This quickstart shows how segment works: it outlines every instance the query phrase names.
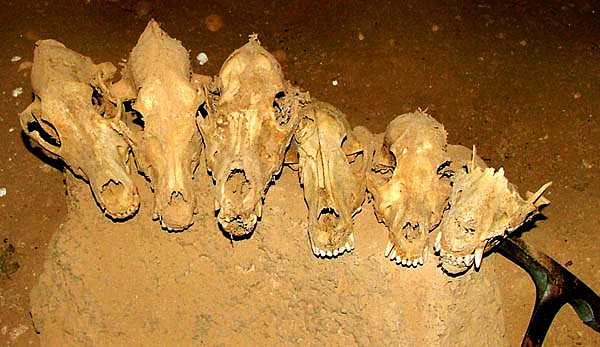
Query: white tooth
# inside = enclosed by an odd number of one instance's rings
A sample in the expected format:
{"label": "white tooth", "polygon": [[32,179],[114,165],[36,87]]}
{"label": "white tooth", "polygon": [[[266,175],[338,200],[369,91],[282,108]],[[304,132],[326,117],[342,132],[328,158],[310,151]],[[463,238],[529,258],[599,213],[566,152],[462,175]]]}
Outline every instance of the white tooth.
{"label": "white tooth", "polygon": [[220,209],[220,206],[219,201],[215,200],[214,201],[214,210],[216,211]]}
{"label": "white tooth", "polygon": [[348,241],[345,245],[345,247],[348,251],[349,252],[354,248],[350,246],[349,242]]}
{"label": "white tooth", "polygon": [[473,255],[469,255],[465,256],[465,259],[466,265],[471,265],[473,261],[474,257]]}
{"label": "white tooth", "polygon": [[475,251],[474,255],[475,257],[475,265],[476,269],[479,269],[480,267],[483,255],[483,248],[477,248]]}
{"label": "white tooth", "polygon": [[389,240],[385,249],[384,255],[386,256],[384,257],[388,257],[394,247],[394,246]]}
{"label": "white tooth", "polygon": [[406,265],[410,267],[411,265],[412,267],[412,260],[407,260],[407,264]]}
{"label": "white tooth", "polygon": [[407,264],[407,260],[406,259],[402,259],[402,265],[406,265]]}
{"label": "white tooth", "polygon": [[395,260],[396,264],[399,264],[397,265],[401,264],[402,259],[400,257],[396,257]]}
{"label": "white tooth", "polygon": [[258,218],[262,217],[262,202],[259,200],[255,208],[255,211]]}
{"label": "white tooth", "polygon": [[326,255],[325,251],[323,250],[319,250],[319,253],[321,257],[325,257]]}
{"label": "white tooth", "polygon": [[421,256],[418,260],[419,264],[423,265],[424,262],[422,257]]}
{"label": "white tooth", "polygon": [[395,249],[391,251],[391,255],[390,259],[395,259],[397,257],[397,253]]}
{"label": "white tooth", "polygon": [[332,257],[333,255],[333,254],[329,249],[326,254],[327,254],[328,257]]}
{"label": "white tooth", "polygon": [[437,251],[441,249],[441,243],[442,233],[440,232],[437,233],[434,245],[434,249]]}
{"label": "white tooth", "polygon": [[336,256],[338,255],[338,251],[336,248],[333,252],[333,255]]}

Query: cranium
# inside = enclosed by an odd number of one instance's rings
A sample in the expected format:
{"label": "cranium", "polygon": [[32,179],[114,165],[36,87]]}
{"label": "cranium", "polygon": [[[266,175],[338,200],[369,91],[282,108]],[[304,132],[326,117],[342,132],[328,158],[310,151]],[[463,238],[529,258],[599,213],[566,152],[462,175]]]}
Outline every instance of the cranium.
{"label": "cranium", "polygon": [[36,43],[31,77],[35,98],[33,102],[20,116],[21,125],[24,132],[50,154],[63,160],[73,173],[87,181],[100,208],[111,218],[122,219],[133,215],[139,207],[139,195],[130,175],[128,161],[130,150],[130,145],[123,131],[124,125],[114,113],[110,103],[105,103],[103,97],[106,93],[105,82],[116,72],[116,68],[110,63],[95,65],[92,60],[65,47],[62,43],[52,40],[43,40]]}
{"label": "cranium", "polygon": [[456,274],[464,272],[474,264],[476,268],[480,267],[483,255],[485,251],[492,248],[501,238],[505,237],[537,213],[540,206],[550,203],[542,196],[551,183],[544,184],[535,194],[529,194],[528,200],[522,199],[515,187],[506,180],[502,167],[496,171],[492,168],[481,167],[476,164],[476,157],[473,152],[473,161],[456,173],[449,200],[449,208],[445,213],[439,228],[434,247],[440,254],[442,267],[447,273]]}
{"label": "cranium", "polygon": [[280,66],[272,55],[263,48],[255,35],[252,35],[248,43],[231,54],[225,62],[212,88],[205,89],[208,101],[204,106],[197,122],[204,139],[206,151],[207,167],[216,185],[215,209],[218,210],[218,222],[225,232],[237,237],[251,233],[261,215],[262,202],[270,183],[281,170],[285,153],[299,120],[298,112],[299,104],[305,96],[285,82]]}
{"label": "cranium", "polygon": [[195,123],[195,116],[202,99],[196,88],[191,84],[191,69],[187,50],[176,40],[168,36],[155,21],[150,21],[132,51],[121,82],[113,88],[114,93],[123,98],[137,97],[132,107],[143,117],[144,127],[141,138],[134,138],[134,153],[139,167],[150,180],[155,197],[154,218],[159,219],[161,226],[169,230],[182,230],[192,225],[195,206],[195,198],[192,189],[193,173],[199,162],[199,156],[201,149],[201,139]]}
{"label": "cranium", "polygon": [[334,257],[354,248],[354,240],[352,222],[352,216],[360,211],[366,192],[366,174],[371,165],[374,148],[372,136],[366,128],[358,127],[351,129],[343,114],[330,104],[313,101],[302,113],[303,117],[298,131],[295,137],[298,145],[300,176],[308,209],[308,232],[313,252],[316,256],[327,257]]}
{"label": "cranium", "polygon": [[368,176],[368,189],[372,193],[376,215],[380,222],[385,223],[389,231],[389,241],[385,250],[385,255],[399,264],[415,267],[425,261],[427,256],[428,233],[439,224],[448,196],[450,187],[445,170],[448,160],[446,153],[446,133],[442,125],[426,113],[419,110],[418,112],[405,114],[397,117],[388,125],[380,151],[376,154],[372,170]]}

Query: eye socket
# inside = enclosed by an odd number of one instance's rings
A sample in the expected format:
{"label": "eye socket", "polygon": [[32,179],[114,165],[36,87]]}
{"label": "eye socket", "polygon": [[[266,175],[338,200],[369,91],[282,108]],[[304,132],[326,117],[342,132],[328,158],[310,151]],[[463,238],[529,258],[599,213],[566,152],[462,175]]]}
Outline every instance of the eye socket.
{"label": "eye socket", "polygon": [[290,109],[289,105],[286,105],[286,95],[284,91],[280,91],[275,94],[272,106],[274,110],[274,114],[276,122],[277,122],[278,126],[283,126],[289,123],[290,118]]}
{"label": "eye socket", "polygon": [[441,164],[437,168],[436,172],[440,177],[441,178],[450,178],[454,176],[454,172],[450,169],[451,161],[446,161]]}
{"label": "eye socket", "polygon": [[207,108],[207,104],[205,100],[199,107],[196,113],[196,117],[201,116],[204,120],[209,114]]}
{"label": "eye socket", "polygon": [[36,120],[27,124],[27,131],[31,133],[36,131],[40,135],[41,139],[52,146],[60,148],[61,146],[61,142],[59,134],[56,128],[50,123],[44,120],[37,120]]}

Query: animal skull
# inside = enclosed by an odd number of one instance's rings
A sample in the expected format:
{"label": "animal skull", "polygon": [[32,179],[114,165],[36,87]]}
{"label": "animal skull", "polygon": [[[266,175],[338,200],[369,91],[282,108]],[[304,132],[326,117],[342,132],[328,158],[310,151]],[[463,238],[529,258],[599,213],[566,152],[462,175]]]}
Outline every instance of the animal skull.
{"label": "animal skull", "polygon": [[129,140],[123,132],[124,125],[113,112],[112,105],[103,100],[107,92],[105,83],[117,70],[112,64],[106,63],[95,65],[90,58],[79,54],[65,47],[62,43],[52,40],[43,40],[36,43],[31,77],[35,100],[20,115],[20,120],[23,131],[32,139],[53,156],[60,158],[75,174],[87,181],[100,208],[111,218],[122,219],[133,215],[139,208],[139,198],[137,189],[131,178],[128,160],[130,152]]}
{"label": "animal skull", "polygon": [[492,168],[481,167],[476,164],[476,157],[473,152],[473,161],[462,170],[459,170],[456,174],[449,200],[449,208],[445,213],[439,228],[439,232],[435,240],[434,249],[440,253],[442,269],[451,274],[457,274],[465,272],[474,264],[476,268],[480,267],[484,252],[490,249],[500,240],[537,214],[540,207],[550,202],[542,196],[551,183],[544,184],[535,194],[531,194],[527,200],[522,199],[514,186],[507,181],[502,168],[496,171]]}
{"label": "animal skull", "polygon": [[255,35],[252,35],[248,43],[231,54],[224,63],[212,88],[205,88],[207,102],[197,118],[197,123],[203,136],[206,150],[207,167],[216,185],[215,209],[218,213],[218,222],[225,231],[236,238],[251,233],[261,215],[263,200],[270,183],[281,170],[286,150],[297,127],[299,119],[298,110],[301,102],[308,97],[289,85],[284,79],[280,66],[272,55],[263,48]]}
{"label": "animal skull", "polygon": [[346,251],[350,252],[354,247],[354,239],[352,221],[352,216],[360,211],[366,192],[366,174],[371,165],[374,148],[372,136],[365,127],[356,127],[353,131],[346,120],[345,115],[331,105],[323,102],[313,101],[302,113],[302,118],[299,129],[295,137],[298,144],[300,177],[304,190],[304,194],[308,207],[308,231],[313,253],[318,256],[331,258],[342,254]]}
{"label": "animal skull", "polygon": [[136,97],[133,108],[143,116],[144,126],[141,138],[134,138],[134,152],[139,167],[150,180],[155,195],[154,218],[159,219],[161,226],[169,230],[184,230],[192,224],[196,201],[192,187],[193,174],[199,162],[199,156],[201,149],[201,139],[195,123],[195,115],[203,98],[191,82],[191,68],[187,51],[180,42],[168,36],[155,21],[150,21],[132,51],[121,82],[115,85],[113,92],[122,98]]}
{"label": "animal skull", "polygon": [[424,262],[427,256],[428,234],[439,224],[448,196],[450,188],[445,169],[448,163],[446,152],[446,133],[442,125],[426,113],[420,110],[414,113],[410,113],[399,116],[388,125],[380,151],[376,155],[373,167],[368,177],[368,190],[372,193],[377,219],[387,225],[389,232],[389,240],[384,253],[398,264],[415,267]]}

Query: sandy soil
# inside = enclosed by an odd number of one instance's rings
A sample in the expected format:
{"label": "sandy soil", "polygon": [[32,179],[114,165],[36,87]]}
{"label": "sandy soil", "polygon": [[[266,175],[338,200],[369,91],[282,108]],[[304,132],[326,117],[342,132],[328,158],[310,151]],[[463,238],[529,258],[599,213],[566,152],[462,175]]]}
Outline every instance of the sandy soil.
{"label": "sandy soil", "polygon": [[250,240],[232,242],[218,231],[210,199],[212,195],[211,178],[198,174],[193,184],[198,201],[202,201],[193,226],[182,233],[162,233],[157,223],[151,220],[152,195],[141,177],[136,178],[141,189],[142,207],[136,218],[120,223],[109,222],[97,209],[87,186],[68,176],[69,211],[66,220],[52,239],[42,275],[31,293],[32,316],[42,344],[51,346],[94,345],[287,345],[426,345],[463,346],[477,340],[481,346],[508,346],[498,278],[500,270],[496,264],[487,264],[485,270],[450,279],[432,262],[419,269],[399,268],[381,255],[387,234],[384,226],[377,222],[369,205],[356,221],[356,250],[335,260],[318,259],[312,255],[306,232],[307,222],[302,192],[295,172],[286,170],[270,189],[261,221]]}
{"label": "sandy soil", "polygon": [[[203,50],[209,57],[206,66],[192,65],[195,72],[214,75],[227,55],[246,42],[247,33],[258,32],[264,45],[280,59],[287,77],[319,98],[332,103],[348,114],[351,125],[364,125],[379,133],[396,114],[424,107],[448,129],[450,143],[475,144],[488,165],[505,167],[508,178],[525,192],[549,180],[555,182],[548,196],[553,204],[544,211],[546,218],[522,237],[567,266],[594,289],[600,293],[600,222],[599,139],[600,81],[598,36],[600,32],[599,7],[584,1],[540,6],[537,2],[512,4],[481,2],[442,6],[429,2],[378,2],[365,7],[352,2],[274,1],[264,5],[257,2],[209,1],[184,3],[173,6],[155,1],[80,2],[50,1],[44,2],[2,2],[0,16],[4,29],[0,35],[0,134],[0,187],[7,187],[7,195],[0,198],[0,239],[16,248],[5,263],[20,263],[16,272],[0,274],[0,341],[8,345],[40,344],[30,317],[29,292],[40,273],[50,238],[64,221],[67,210],[62,176],[56,163],[41,160],[22,139],[16,114],[29,103],[31,90],[26,62],[31,60],[33,41],[42,38],[54,38],[98,61],[117,61],[126,57],[151,15],[173,36],[181,40],[194,56]],[[511,345],[517,345],[526,326],[533,301],[533,288],[525,273],[496,254],[485,261],[496,262],[501,270],[501,290],[507,299],[503,310],[507,318],[507,337]],[[600,345],[600,336],[578,322],[571,308],[564,308],[547,336],[547,346]],[[16,87],[23,87],[23,94],[16,98],[10,94]],[[23,57],[19,62],[11,62],[13,56]]]}

